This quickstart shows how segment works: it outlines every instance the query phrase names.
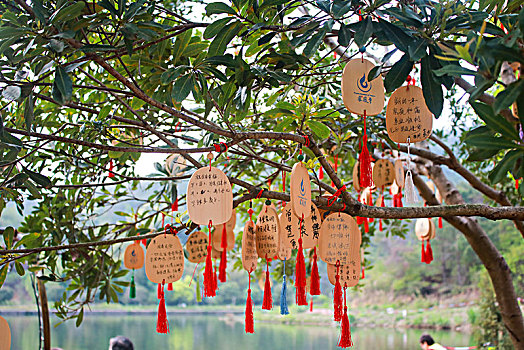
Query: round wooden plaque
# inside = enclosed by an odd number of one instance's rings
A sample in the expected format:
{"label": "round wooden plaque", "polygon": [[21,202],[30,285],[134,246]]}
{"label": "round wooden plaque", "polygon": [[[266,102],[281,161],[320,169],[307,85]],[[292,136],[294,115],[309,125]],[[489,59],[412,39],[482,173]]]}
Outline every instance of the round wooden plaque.
{"label": "round wooden plaque", "polygon": [[354,187],[356,191],[360,192],[361,190],[360,184],[359,182],[360,166],[358,161],[356,161],[352,171],[353,183],[353,187]]}
{"label": "round wooden plaque", "polygon": [[222,237],[222,233],[224,225],[226,225],[227,241],[227,251],[231,251],[235,245],[235,237],[234,230],[236,223],[236,211],[237,210],[233,209],[232,215],[228,222],[224,224],[216,225],[214,226],[215,230],[212,236],[212,245],[216,250],[221,252],[223,249],[221,246]]}
{"label": "round wooden plaque", "polygon": [[291,173],[290,188],[290,201],[293,212],[297,217],[302,218],[300,217],[308,218],[311,214],[310,205],[311,207],[311,183],[307,169],[302,162],[299,162],[294,165]]}
{"label": "round wooden plaque", "polygon": [[124,266],[128,269],[141,269],[144,265],[144,251],[139,242],[141,241],[134,241],[136,242],[127,246],[124,255]]}
{"label": "round wooden plaque", "polygon": [[1,315],[0,318],[0,350],[10,350],[11,346],[11,331],[8,322]]}
{"label": "round wooden plaque", "polygon": [[386,124],[387,132],[392,141],[398,143],[407,143],[409,138],[411,143],[422,141],[430,137],[432,130],[433,116],[427,107],[423,95],[422,89],[416,86],[402,86],[393,92],[388,102],[386,110]]}
{"label": "round wooden plaque", "polygon": [[187,253],[187,260],[193,263],[198,263],[203,261],[207,255],[208,237],[205,233],[201,231],[197,231],[192,233],[188,238],[186,242],[185,246]]}
{"label": "round wooden plaque", "polygon": [[221,252],[216,250],[214,247],[212,247],[211,254],[212,259],[220,259],[221,257]]}
{"label": "round wooden plaque", "polygon": [[245,224],[242,239],[242,261],[243,267],[247,272],[253,271],[257,268],[258,258],[256,247],[256,232],[255,225],[253,221],[250,220]]}
{"label": "round wooden plaque", "polygon": [[369,72],[375,66],[369,61],[358,58],[352,60],[347,63],[343,71],[341,86],[343,102],[345,106],[350,112],[363,115],[365,110],[367,116],[377,115],[382,112],[384,105],[384,88],[382,76],[380,76],[370,82],[367,80]]}
{"label": "round wooden plaque", "polygon": [[[346,283],[346,287],[352,287],[358,284],[361,276],[361,264],[360,260],[356,261],[352,261],[349,265],[341,265],[339,269],[340,283],[343,288]],[[327,268],[328,278],[331,284],[335,286],[336,280],[336,272],[337,270],[336,265],[331,264],[327,264]]]}
{"label": "round wooden plaque", "polygon": [[370,205],[372,202],[372,193],[371,188],[367,187],[362,191],[360,195],[360,199],[361,203],[368,205]]}
{"label": "round wooden plaque", "polygon": [[171,234],[166,235],[161,234],[152,239],[146,251],[145,271],[148,279],[154,283],[161,283],[164,281],[165,283],[176,282],[182,277],[184,269],[184,255],[182,246],[178,237]]}
{"label": "round wooden plaque", "polygon": [[[283,229],[280,229],[279,234],[279,246],[278,253],[277,255],[280,260],[288,260],[291,258],[292,254],[292,249],[290,245],[286,235]],[[282,216],[282,214],[279,215]]]}
{"label": "round wooden plaque", "polygon": [[402,188],[403,187],[404,187],[405,176],[403,164],[402,160],[398,159],[396,159],[394,164],[395,172],[395,181],[398,187]]}
{"label": "round wooden plaque", "polygon": [[220,169],[213,167],[202,167],[195,172],[191,177],[188,184],[187,193],[187,202],[188,214],[193,222],[200,225],[208,225],[210,220],[216,225],[222,224],[226,222],[231,218],[233,207],[233,199],[231,185],[226,175]]}
{"label": "round wooden plaque", "polygon": [[427,218],[418,218],[415,224],[415,231],[416,235],[419,240],[426,240],[430,238],[431,232],[431,226],[432,220]]}
{"label": "round wooden plaque", "polygon": [[382,188],[386,186],[390,186],[394,182],[395,178],[395,171],[394,164],[390,160],[386,159],[380,159],[375,162],[373,169],[372,177],[376,187],[378,188]]}
{"label": "round wooden plaque", "polygon": [[429,239],[434,239],[436,235],[436,226],[433,220],[430,219],[430,234]]}
{"label": "round wooden plaque", "polygon": [[271,204],[270,206],[264,205],[260,213],[257,218],[256,227],[256,248],[258,256],[265,259],[272,259],[278,255],[280,226],[277,213],[275,207]]}
{"label": "round wooden plaque", "polygon": [[[279,217],[280,227],[286,242],[286,245],[293,249],[298,249],[298,240],[300,236],[300,219],[292,214],[291,208],[285,207]],[[317,245],[321,223],[321,215],[315,204],[311,203],[310,207],[311,211],[310,216],[304,220],[302,227],[302,243],[303,249],[309,249],[314,247]]]}
{"label": "round wooden plaque", "polygon": [[351,242],[358,242],[358,248],[360,248],[361,232],[354,218],[344,213],[334,213],[326,217],[321,227],[318,245],[319,245],[319,255],[322,260],[329,264],[336,264],[337,260],[343,265],[348,264],[351,260],[350,254],[352,251]]}

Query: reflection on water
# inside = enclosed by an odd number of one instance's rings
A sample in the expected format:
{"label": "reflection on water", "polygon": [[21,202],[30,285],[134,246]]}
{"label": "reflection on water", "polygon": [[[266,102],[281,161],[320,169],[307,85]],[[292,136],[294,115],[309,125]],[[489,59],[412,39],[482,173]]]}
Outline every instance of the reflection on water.
{"label": "reflection on water", "polygon": [[[156,334],[156,316],[132,315],[110,316],[92,315],[86,314],[80,328],[76,328],[74,322],[66,323],[52,329],[52,346],[70,350],[84,350],[107,349],[110,338],[116,335],[125,335],[131,339],[137,350],[144,349],[186,350],[199,349],[225,349],[282,350],[299,349],[303,350],[324,349],[336,349],[339,328],[320,326],[284,325],[255,322],[255,334],[245,334],[243,322],[227,322],[216,316],[199,316],[173,315],[169,317],[171,333],[167,335]],[[352,328],[352,338],[355,345],[353,349],[394,349],[419,350],[418,340],[423,330],[401,330],[378,328]],[[38,321],[36,316],[4,316],[11,326],[13,339],[12,350],[38,349]],[[465,346],[473,344],[469,334],[445,331],[431,331],[432,336],[442,344],[450,346]]]}

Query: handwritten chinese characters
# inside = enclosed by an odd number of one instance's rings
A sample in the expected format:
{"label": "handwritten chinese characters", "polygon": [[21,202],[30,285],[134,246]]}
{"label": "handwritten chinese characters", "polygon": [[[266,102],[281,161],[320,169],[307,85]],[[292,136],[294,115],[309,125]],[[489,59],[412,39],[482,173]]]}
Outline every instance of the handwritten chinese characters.
{"label": "handwritten chinese characters", "polygon": [[394,164],[395,170],[395,181],[398,187],[402,188],[404,185],[405,177],[403,164],[401,159],[396,159]]}
{"label": "handwritten chinese characters", "polygon": [[[340,265],[339,269],[340,283],[343,288],[345,284],[348,287],[352,287],[358,284],[361,274],[361,264],[360,259],[356,259],[351,261],[346,265]],[[336,281],[336,273],[337,269],[336,265],[328,264],[327,265],[328,278],[330,283],[334,285]]]}
{"label": "handwritten chinese characters", "polygon": [[387,159],[380,159],[375,162],[373,169],[372,177],[375,184],[377,188],[382,188],[386,186],[390,186],[393,182],[395,178],[395,171],[393,163]]}
{"label": "handwritten chinese characters", "polygon": [[242,238],[242,264],[244,269],[249,272],[255,270],[257,265],[258,258],[256,246],[256,238],[255,225],[253,221],[249,220],[245,225]]}
{"label": "handwritten chinese characters", "polygon": [[[320,233],[321,217],[319,211],[315,205],[316,204],[311,203],[310,208],[310,216],[303,221],[302,230],[303,249],[310,249],[317,245],[318,239]],[[288,246],[293,249],[298,249],[298,240],[300,236],[300,219],[293,214],[291,208],[285,207],[279,217],[280,224],[280,228],[284,236]]]}
{"label": "handwritten chinese characters", "polygon": [[382,112],[384,105],[384,91],[383,80],[380,75],[372,81],[368,81],[368,76],[369,72],[374,66],[370,61],[359,58],[351,60],[347,63],[343,71],[341,86],[343,102],[346,107],[350,112],[361,115],[376,115]]}
{"label": "handwritten chinese characters", "polygon": [[161,234],[153,239],[152,239],[146,251],[146,256],[145,269],[148,279],[154,283],[163,283],[176,282],[182,277],[184,269],[184,256],[182,246],[178,237],[170,234],[168,235]]}
{"label": "handwritten chinese characters", "polygon": [[[343,265],[348,264],[351,260],[350,254],[352,253],[351,241],[352,241],[351,235],[356,235],[353,239],[356,244],[359,241],[355,239],[361,236],[359,228],[355,220],[347,214],[343,213],[333,213],[326,217],[321,227],[318,245],[319,245],[319,255],[322,260],[329,264],[336,264],[337,260]],[[357,247],[360,248],[360,242]]]}
{"label": "handwritten chinese characters", "polygon": [[264,205],[257,219],[256,226],[256,248],[259,258],[273,258],[278,255],[279,235],[280,226],[276,210],[273,205],[268,206]]}
{"label": "handwritten chinese characters", "polygon": [[310,208],[311,204],[311,185],[309,175],[307,169],[302,162],[298,162],[293,167],[291,175],[290,190],[290,199],[293,212],[299,219],[300,217],[308,218],[311,214]]}
{"label": "handwritten chinese characters", "polygon": [[187,252],[187,260],[193,263],[198,263],[204,260],[207,254],[208,238],[206,234],[202,231],[198,231],[191,234],[188,238],[186,242],[185,248]]}
{"label": "handwritten chinese characters", "polygon": [[136,241],[136,242],[128,246],[127,247],[124,254],[124,266],[128,269],[139,269],[143,267],[144,263],[144,251],[139,242],[140,241]]}
{"label": "handwritten chinese characters", "polygon": [[422,89],[416,86],[403,86],[394,91],[389,99],[386,111],[386,124],[387,132],[392,141],[399,143],[407,143],[409,138],[410,143],[419,142],[429,138],[432,132],[432,127],[433,117],[426,105],[423,95]]}
{"label": "handwritten chinese characters", "polygon": [[198,170],[192,175],[188,184],[187,193],[187,204],[189,216],[194,223],[201,225],[208,225],[210,219],[215,226],[226,222],[231,218],[233,206],[233,199],[231,185],[226,175],[220,169],[213,167],[203,167]]}

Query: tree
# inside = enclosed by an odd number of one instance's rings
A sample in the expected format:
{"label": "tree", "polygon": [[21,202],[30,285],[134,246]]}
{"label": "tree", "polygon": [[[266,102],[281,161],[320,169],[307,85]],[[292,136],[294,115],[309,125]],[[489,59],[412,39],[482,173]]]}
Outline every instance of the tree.
{"label": "tree", "polygon": [[[136,1],[13,1],[3,2],[0,40],[2,99],[0,130],[1,159],[0,212],[12,200],[21,211],[27,198],[38,200],[38,206],[17,230],[5,228],[1,277],[5,276],[10,265],[23,274],[25,262],[44,279],[68,281],[71,293],[62,299],[59,310],[62,317],[73,317],[97,296],[113,301],[127,283],[117,279],[123,275],[114,252],[117,243],[156,236],[148,233],[177,199],[184,206],[184,182],[195,169],[206,165],[208,151],[221,155],[212,161],[224,167],[235,190],[234,204],[246,216],[247,202],[258,196],[274,200],[290,200],[280,181],[280,172],[289,172],[299,149],[303,149],[312,173],[321,168],[330,180],[312,179],[320,188],[315,203],[323,209],[329,206],[321,194],[335,194],[342,199],[328,208],[355,216],[386,219],[442,217],[463,234],[488,271],[505,325],[515,348],[524,350],[524,324],[507,264],[474,217],[512,220],[524,237],[523,187],[515,190],[511,179],[519,180],[524,172],[522,133],[524,85],[512,69],[523,63],[524,11],[519,0],[504,2],[493,0],[461,2],[418,0],[395,3],[351,0],[300,2],[282,0],[217,2],[206,4],[202,23],[197,18],[202,5],[198,2]],[[454,126],[452,136],[436,130],[429,143],[412,146],[414,182],[427,207],[384,208],[359,204],[349,181],[365,126],[369,137],[367,146],[376,158],[395,149],[407,153],[407,146],[393,144],[386,134],[383,114],[369,119],[367,124],[344,109],[340,96],[340,76],[345,60],[359,55],[359,49],[378,64],[368,79],[382,74],[388,94],[406,81],[408,74],[420,81],[428,107],[436,118],[448,113]],[[485,197],[486,204],[468,204],[441,168],[447,166]],[[144,177],[137,175],[136,161],[151,154],[178,155],[157,166],[158,176]],[[462,90],[468,95],[469,109],[458,102],[447,107],[445,102]],[[422,176],[432,179],[447,205],[440,204]],[[194,230],[182,208],[177,229]],[[125,202],[133,203],[133,209],[124,213],[113,209]],[[123,217],[106,223],[106,211]]]}

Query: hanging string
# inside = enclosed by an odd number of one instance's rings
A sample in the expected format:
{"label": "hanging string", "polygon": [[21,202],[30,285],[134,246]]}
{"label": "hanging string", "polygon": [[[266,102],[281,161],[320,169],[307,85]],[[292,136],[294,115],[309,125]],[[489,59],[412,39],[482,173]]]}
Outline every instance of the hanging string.
{"label": "hanging string", "polygon": [[251,274],[252,270],[251,269],[248,273],[248,278],[249,282],[248,287],[248,292],[246,301],[245,318],[245,332],[248,333],[254,333],[254,324],[253,309],[253,305],[251,295]]}
{"label": "hanging string", "polygon": [[109,167],[109,171],[108,178],[113,178],[115,177],[115,173],[113,171],[114,168],[113,159],[110,159]]}
{"label": "hanging string", "polygon": [[130,285],[129,298],[132,299],[136,298],[136,288],[134,276],[135,276],[135,269],[132,270],[132,275]]}
{"label": "hanging string", "polygon": [[283,280],[280,299],[280,314],[283,315],[288,315],[289,311],[287,303],[287,296],[286,275],[286,260],[284,257],[283,266]]}
{"label": "hanging string", "polygon": [[334,320],[338,322],[342,319],[342,291],[340,281],[340,262],[341,261],[337,260],[336,265],[335,286],[333,294],[334,296]]}
{"label": "hanging string", "polygon": [[[283,169],[282,174],[282,192],[285,193],[286,191],[286,173]],[[286,203],[283,199],[281,202],[281,207],[284,208],[286,204]]]}
{"label": "hanging string", "polygon": [[360,188],[372,187],[373,183],[372,180],[371,159],[367,145],[368,138],[367,137],[367,129],[366,114],[366,110],[364,110],[363,120],[364,122],[364,127],[362,141],[362,147],[361,152],[359,157],[360,169]]}
{"label": "hanging string", "polygon": [[339,197],[342,193],[342,192],[346,191],[346,186],[344,185],[336,191],[333,195],[328,198],[327,202],[328,206],[332,206],[332,204],[336,202]]}
{"label": "hanging string", "polygon": [[221,245],[222,250],[220,263],[219,272],[219,278],[220,282],[225,283],[226,281],[227,256],[227,234],[226,223],[224,223],[223,226],[222,230]]}

